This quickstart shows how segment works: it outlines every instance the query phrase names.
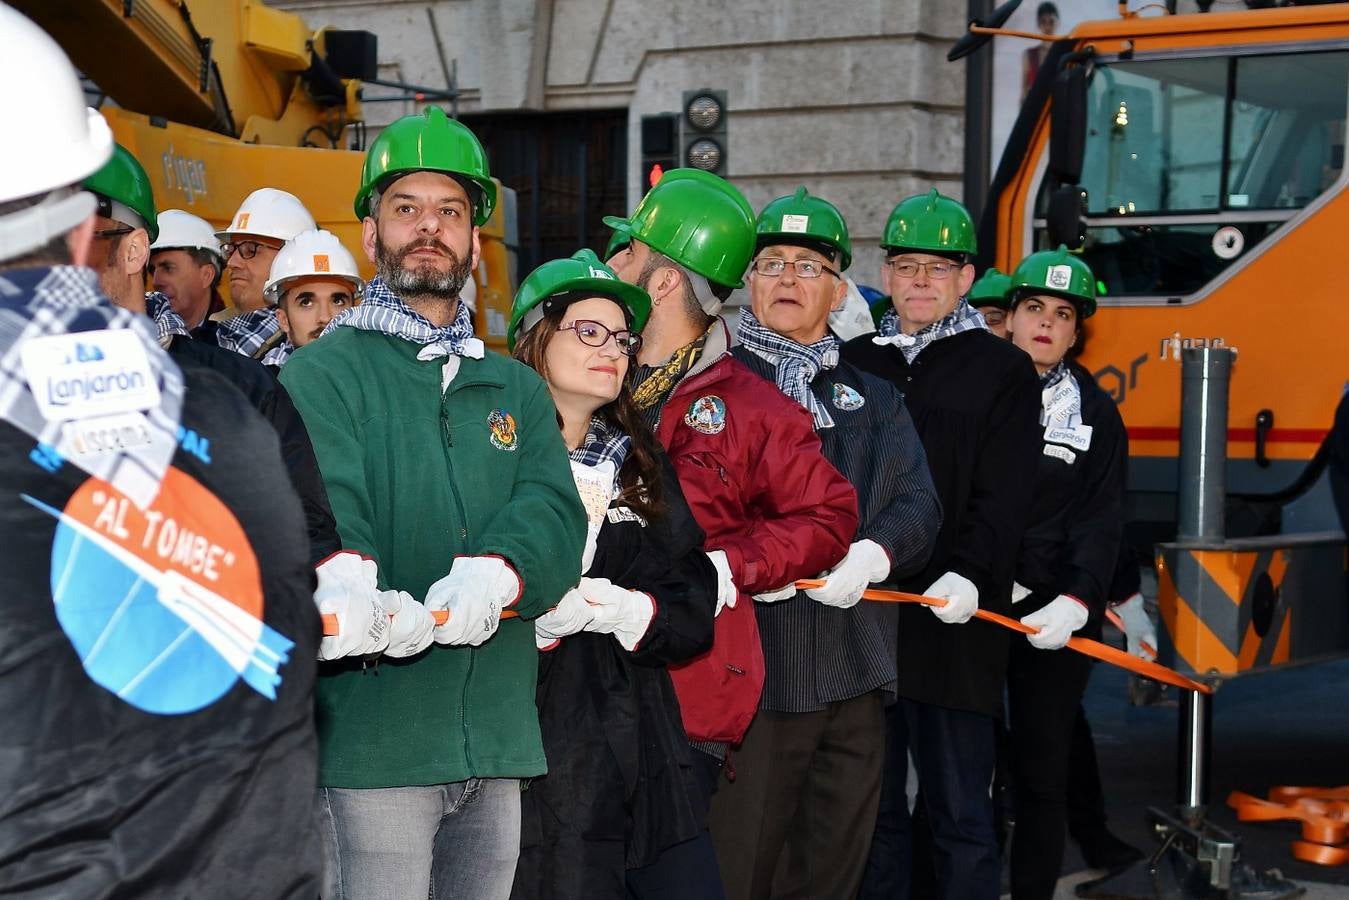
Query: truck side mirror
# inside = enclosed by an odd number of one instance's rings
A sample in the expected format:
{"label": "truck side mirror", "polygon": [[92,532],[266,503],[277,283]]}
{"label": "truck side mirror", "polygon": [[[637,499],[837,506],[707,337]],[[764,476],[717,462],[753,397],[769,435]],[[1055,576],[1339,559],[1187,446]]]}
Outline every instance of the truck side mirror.
{"label": "truck side mirror", "polygon": [[1087,95],[1088,67],[1081,65],[1072,65],[1059,72],[1055,79],[1052,96],[1048,167],[1050,176],[1059,184],[1074,185],[1080,181],[1083,165],[1087,125]]}
{"label": "truck side mirror", "polygon": [[1087,192],[1076,184],[1067,184],[1059,187],[1050,193],[1046,213],[1046,223],[1049,246],[1064,245],[1071,250],[1079,249],[1085,242],[1086,228],[1084,217],[1087,211]]}

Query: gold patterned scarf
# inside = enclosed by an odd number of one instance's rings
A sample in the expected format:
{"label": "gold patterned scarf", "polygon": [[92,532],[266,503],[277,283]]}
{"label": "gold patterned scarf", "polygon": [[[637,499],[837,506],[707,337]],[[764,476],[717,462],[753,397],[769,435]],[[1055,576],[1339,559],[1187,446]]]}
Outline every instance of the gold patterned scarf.
{"label": "gold patterned scarf", "polygon": [[663,402],[676,385],[693,367],[701,356],[712,329],[720,323],[714,319],[708,330],[690,343],[676,350],[665,364],[657,367],[641,367],[636,377],[636,385],[633,391],[633,398],[638,410],[646,411]]}

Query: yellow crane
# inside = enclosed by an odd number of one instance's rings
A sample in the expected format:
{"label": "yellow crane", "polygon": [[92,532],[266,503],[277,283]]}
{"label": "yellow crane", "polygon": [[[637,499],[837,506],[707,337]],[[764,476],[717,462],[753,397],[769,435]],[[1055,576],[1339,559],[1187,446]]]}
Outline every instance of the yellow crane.
{"label": "yellow crane", "polygon": [[[299,196],[321,227],[334,232],[363,264],[363,276],[374,275],[360,248],[360,226],[351,209],[362,167],[365,130],[361,105],[361,82],[376,79],[376,36],[368,32],[327,29],[310,32],[302,18],[253,0],[9,0],[56,39],[77,66],[116,105],[100,105],[118,141],[142,162],[152,182],[158,208],[181,208],[224,228],[245,196],[262,186],[278,187]],[[493,346],[503,347],[513,289],[512,252],[505,244],[512,204],[503,201],[482,231],[482,259],[476,272],[478,333]]]}

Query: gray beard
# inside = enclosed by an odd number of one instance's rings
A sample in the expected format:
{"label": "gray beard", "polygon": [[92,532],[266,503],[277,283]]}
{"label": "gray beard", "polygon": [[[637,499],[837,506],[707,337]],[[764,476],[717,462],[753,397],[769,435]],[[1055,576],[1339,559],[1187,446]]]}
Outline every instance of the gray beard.
{"label": "gray beard", "polygon": [[[381,241],[378,245],[377,272],[390,289],[406,302],[438,302],[453,305],[471,274],[470,259],[461,259],[450,248],[437,242],[415,241],[394,252]],[[410,269],[404,266],[404,260],[414,250],[431,244],[449,255],[452,265],[448,271],[440,272],[429,264]]]}

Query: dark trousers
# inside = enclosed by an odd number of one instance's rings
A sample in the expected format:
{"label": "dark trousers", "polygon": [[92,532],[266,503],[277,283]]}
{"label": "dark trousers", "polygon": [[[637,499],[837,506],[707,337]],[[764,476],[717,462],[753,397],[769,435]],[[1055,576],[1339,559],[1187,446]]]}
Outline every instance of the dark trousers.
{"label": "dark trousers", "polygon": [[720,787],[713,800],[710,824],[727,898],[735,900],[850,898],[856,894],[865,864],[879,797],[884,746],[884,694],[878,690],[848,700],[831,703],[824,710],[798,713],[760,711],[729,763],[735,778]]}
{"label": "dark trousers", "polygon": [[931,827],[937,888],[934,896],[946,900],[999,900],[1000,863],[992,813],[991,790],[995,761],[994,720],[989,716],[904,700],[887,710],[887,746],[879,813],[861,891],[860,900],[928,900],[913,893],[914,831],[906,796],[908,757],[912,754],[921,789],[921,802]]}
{"label": "dark trousers", "polygon": [[1079,703],[1073,729],[1070,760],[1068,768],[1067,815],[1068,832],[1076,841],[1090,840],[1105,831],[1106,815],[1105,802],[1093,737],[1083,706]]}
{"label": "dark trousers", "polygon": [[[627,870],[627,893],[630,900],[688,900],[692,898],[711,900],[725,900],[716,855],[709,831],[705,828],[697,837],[666,849],[655,862],[642,868]],[[702,801],[701,811],[705,814],[717,789],[722,770],[722,763],[705,753],[695,750],[691,753]]]}
{"label": "dark trousers", "polygon": [[1011,883],[1013,900],[1050,900],[1054,894],[1061,868],[1067,817],[1067,792],[1074,725],[1090,672],[1090,659],[1065,648],[1053,651],[1037,650],[1024,640],[1013,640],[1007,680],[1012,776],[1016,822],[1011,845]]}

